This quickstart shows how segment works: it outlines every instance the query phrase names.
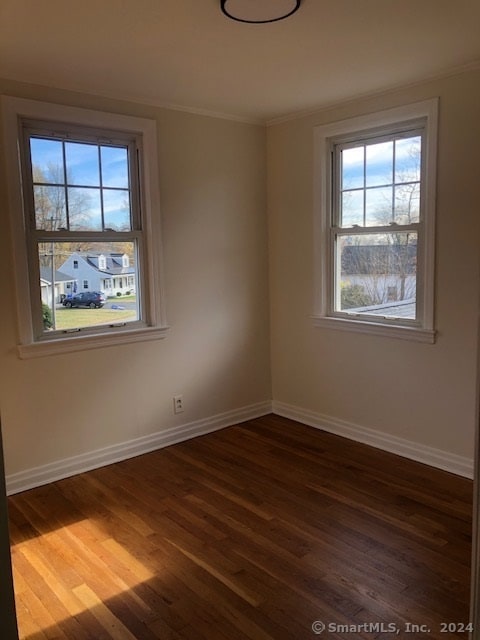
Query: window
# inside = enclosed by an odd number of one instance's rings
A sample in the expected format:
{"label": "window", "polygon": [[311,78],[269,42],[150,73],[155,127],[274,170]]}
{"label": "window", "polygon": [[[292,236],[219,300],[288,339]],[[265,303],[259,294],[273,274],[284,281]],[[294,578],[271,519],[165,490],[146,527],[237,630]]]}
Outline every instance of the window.
{"label": "window", "polygon": [[434,342],[433,309],[433,282],[435,169],[437,101],[433,100],[319,127],[316,131],[316,279],[315,324],[332,328],[360,331],[430,342]]}
{"label": "window", "polygon": [[[162,337],[166,330],[161,293],[159,243],[156,140],[155,123],[147,120],[3,97],[4,119],[11,186],[10,201],[14,234],[19,315],[20,355],[24,357]],[[132,280],[135,295],[120,308],[107,299],[103,305],[105,286],[118,273]],[[88,311],[70,303],[80,288],[91,297]],[[45,306],[50,307],[45,323]],[[19,148],[20,162],[16,161]]]}

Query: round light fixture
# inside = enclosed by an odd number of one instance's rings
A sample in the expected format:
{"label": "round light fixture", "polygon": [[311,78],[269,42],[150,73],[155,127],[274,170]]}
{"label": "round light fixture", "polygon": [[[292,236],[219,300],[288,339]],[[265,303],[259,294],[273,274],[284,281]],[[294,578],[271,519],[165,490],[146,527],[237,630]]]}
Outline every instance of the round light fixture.
{"label": "round light fixture", "polygon": [[234,20],[254,24],[259,24],[273,22],[282,20],[294,14],[300,6],[302,0],[221,0],[221,11],[228,17]]}

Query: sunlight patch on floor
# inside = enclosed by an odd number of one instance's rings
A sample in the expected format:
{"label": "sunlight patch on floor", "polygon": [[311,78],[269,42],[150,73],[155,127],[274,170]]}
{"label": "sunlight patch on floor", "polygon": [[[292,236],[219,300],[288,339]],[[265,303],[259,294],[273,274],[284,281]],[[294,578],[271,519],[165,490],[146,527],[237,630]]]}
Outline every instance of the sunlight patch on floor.
{"label": "sunlight patch on floor", "polygon": [[118,620],[105,603],[116,596],[128,592],[137,603],[148,612],[150,607],[134,593],[135,587],[153,578],[155,574],[93,520],[83,520],[17,544],[12,547],[12,558],[16,604],[20,639],[31,637],[43,637],[42,632],[68,619],[89,611],[112,636],[121,640],[135,640],[126,627]]}

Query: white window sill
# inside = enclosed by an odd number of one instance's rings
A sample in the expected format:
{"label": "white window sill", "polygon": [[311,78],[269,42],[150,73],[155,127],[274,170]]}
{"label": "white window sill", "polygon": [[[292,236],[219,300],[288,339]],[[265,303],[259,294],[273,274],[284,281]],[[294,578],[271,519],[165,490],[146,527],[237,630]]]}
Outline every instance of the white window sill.
{"label": "white window sill", "polygon": [[436,335],[436,331],[413,326],[408,326],[390,325],[382,323],[376,323],[371,321],[353,320],[342,318],[319,316],[312,316],[314,326],[330,329],[362,333],[367,334],[408,340],[418,342],[431,344],[435,344]]}
{"label": "white window sill", "polygon": [[109,333],[69,336],[64,338],[46,339],[33,343],[28,344],[18,345],[18,354],[21,359],[27,359],[98,348],[114,346],[139,342],[156,340],[164,338],[169,328],[167,327],[149,327],[145,328],[132,330],[122,330],[117,333]]}

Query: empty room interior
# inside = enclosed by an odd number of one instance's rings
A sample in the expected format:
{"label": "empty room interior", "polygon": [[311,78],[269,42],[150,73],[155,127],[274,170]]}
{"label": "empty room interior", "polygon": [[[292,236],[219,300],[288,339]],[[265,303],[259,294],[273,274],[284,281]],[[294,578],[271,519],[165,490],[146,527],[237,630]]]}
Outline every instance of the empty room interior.
{"label": "empty room interior", "polygon": [[2,597],[5,639],[294,640],[301,638],[475,638],[476,603],[471,586],[475,460],[478,395],[477,367],[479,294],[480,4],[469,0],[258,0],[85,0],[81,2],[2,0],[0,7],[0,183],[1,221],[0,408],[7,510],[1,511]]}

